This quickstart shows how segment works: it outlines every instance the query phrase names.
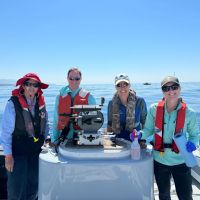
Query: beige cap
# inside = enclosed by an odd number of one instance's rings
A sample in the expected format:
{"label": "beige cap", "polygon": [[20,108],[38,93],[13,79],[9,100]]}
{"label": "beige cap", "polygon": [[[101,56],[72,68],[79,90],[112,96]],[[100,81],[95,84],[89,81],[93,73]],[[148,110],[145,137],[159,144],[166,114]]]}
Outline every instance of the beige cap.
{"label": "beige cap", "polygon": [[180,85],[178,78],[173,76],[168,76],[164,78],[161,83],[161,87],[170,82],[176,83],[176,84]]}
{"label": "beige cap", "polygon": [[116,85],[121,82],[125,82],[129,84],[130,84],[130,80],[128,76],[129,75],[123,74],[119,74],[121,75],[117,75],[115,78],[115,85]]}

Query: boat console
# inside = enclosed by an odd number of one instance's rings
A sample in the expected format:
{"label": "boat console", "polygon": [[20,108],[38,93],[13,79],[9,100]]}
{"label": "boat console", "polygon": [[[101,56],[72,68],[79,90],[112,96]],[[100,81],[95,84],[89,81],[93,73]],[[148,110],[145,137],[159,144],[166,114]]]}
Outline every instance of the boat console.
{"label": "boat console", "polygon": [[76,132],[77,134],[72,141],[65,139],[64,134],[60,139],[59,145],[56,152],[54,148],[49,148],[41,152],[39,159],[39,200],[51,200],[58,199],[62,200],[66,199],[75,200],[102,200],[100,199],[108,200],[112,199],[119,200],[125,199],[130,200],[134,198],[144,200],[153,200],[153,159],[151,153],[152,152],[142,151],[140,160],[131,160],[130,151],[130,142],[123,139],[116,139],[115,134],[108,132],[103,128],[104,118],[101,110],[103,103],[100,105],[80,105],[71,107],[78,113],[76,116],[72,116],[72,122],[80,128]]}

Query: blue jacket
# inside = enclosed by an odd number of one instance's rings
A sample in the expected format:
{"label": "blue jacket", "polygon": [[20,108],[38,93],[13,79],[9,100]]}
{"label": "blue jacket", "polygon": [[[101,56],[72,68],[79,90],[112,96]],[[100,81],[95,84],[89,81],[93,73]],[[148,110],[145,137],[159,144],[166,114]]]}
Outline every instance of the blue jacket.
{"label": "blue jacket", "polygon": [[[145,100],[143,98],[136,96],[135,114],[135,128],[137,131],[141,130],[145,123],[146,118],[147,114],[147,108]],[[126,108],[124,105],[120,104],[119,110],[120,116],[120,125],[123,127],[125,127],[126,119]],[[108,125],[112,127],[112,100],[110,100],[108,106],[108,113],[107,111],[108,119]],[[117,137],[127,139],[125,140],[130,140],[130,132],[122,128],[121,132],[118,135],[117,133]]]}

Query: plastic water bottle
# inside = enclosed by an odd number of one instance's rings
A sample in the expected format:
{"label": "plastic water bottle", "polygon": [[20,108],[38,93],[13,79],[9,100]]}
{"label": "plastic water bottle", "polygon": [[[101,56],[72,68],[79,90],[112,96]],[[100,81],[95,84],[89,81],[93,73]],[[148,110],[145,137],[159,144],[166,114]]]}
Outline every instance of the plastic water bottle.
{"label": "plastic water bottle", "polygon": [[187,141],[185,134],[181,133],[179,134],[178,134],[174,136],[174,140],[180,152],[180,153],[184,159],[187,166],[189,167],[193,167],[197,165],[197,161],[195,157],[192,152],[188,152],[186,149],[186,145]]}
{"label": "plastic water bottle", "polygon": [[131,149],[131,159],[136,160],[140,160],[141,152],[140,146],[138,142],[138,137],[137,132],[134,128],[133,133],[131,133],[132,135],[130,136],[132,140]]}

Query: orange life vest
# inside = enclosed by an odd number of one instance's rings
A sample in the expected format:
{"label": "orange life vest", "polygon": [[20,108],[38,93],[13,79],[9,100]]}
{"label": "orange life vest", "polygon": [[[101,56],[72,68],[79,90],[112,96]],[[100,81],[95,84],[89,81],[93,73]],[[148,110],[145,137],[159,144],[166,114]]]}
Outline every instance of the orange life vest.
{"label": "orange life vest", "polygon": [[[161,152],[164,152],[164,144],[163,140],[164,128],[164,107],[165,101],[164,99],[158,103],[157,107],[155,123],[155,134],[154,149]],[[181,107],[178,111],[176,121],[175,135],[181,131],[183,129],[185,120],[186,110],[186,103],[183,102],[181,98]],[[179,151],[173,139],[172,144],[172,151],[174,151],[176,153],[180,152]]]}
{"label": "orange life vest", "polygon": [[72,107],[74,105],[88,105],[88,98],[90,94],[90,93],[82,89],[81,89],[77,95],[73,98],[71,96],[69,92],[66,96],[61,96],[59,97],[58,110],[58,124],[57,126],[58,130],[63,130],[65,126],[67,126],[70,120],[70,116],[71,114],[75,114],[78,113],[69,107]]}

